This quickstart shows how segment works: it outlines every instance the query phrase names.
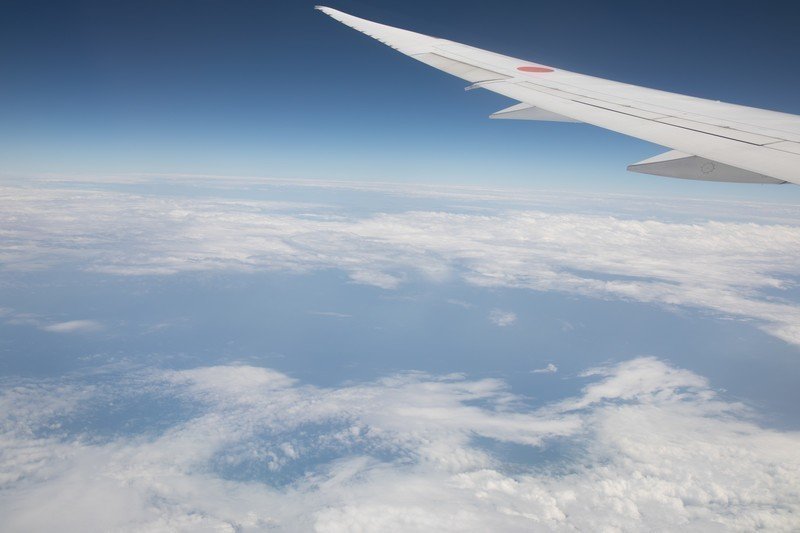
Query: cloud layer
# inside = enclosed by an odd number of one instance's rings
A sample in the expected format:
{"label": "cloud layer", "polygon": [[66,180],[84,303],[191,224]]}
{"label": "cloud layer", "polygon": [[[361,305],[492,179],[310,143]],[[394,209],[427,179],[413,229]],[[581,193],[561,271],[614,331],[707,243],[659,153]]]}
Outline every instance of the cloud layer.
{"label": "cloud layer", "polygon": [[223,270],[286,270],[299,272],[335,268],[346,271],[352,281],[391,290],[417,277],[433,281],[460,279],[479,286],[523,288],[703,309],[721,316],[755,320],[762,329],[790,343],[800,344],[800,304],[781,294],[796,285],[800,270],[800,225],[710,221],[686,223],[579,213],[502,209],[479,215],[473,210],[378,212],[355,216],[349,211],[280,202],[153,197],[111,192],[0,187],[0,237],[5,242],[0,258],[6,269],[29,270],[61,266],[121,275],[164,275],[192,271]]}
{"label": "cloud layer", "polygon": [[[5,383],[0,408],[0,511],[9,530],[44,531],[127,530],[256,531],[261,529],[335,531],[524,531],[738,530],[796,530],[800,524],[800,433],[766,430],[752,421],[754,415],[742,406],[719,399],[702,377],[650,357],[587,371],[588,383],[579,395],[539,406],[511,393],[502,381],[410,373],[375,381],[326,389],[305,385],[273,370],[246,366],[204,367],[181,371],[129,371],[89,382],[80,378],[38,383],[22,380]],[[173,420],[169,425],[111,432],[69,425],[71,420],[94,420],[93,413],[143,400],[159,402],[158,417]],[[502,453],[503,446],[515,446],[529,455],[525,465],[513,461]],[[130,418],[121,415],[120,426],[129,428]],[[550,458],[550,449],[564,453]]]}

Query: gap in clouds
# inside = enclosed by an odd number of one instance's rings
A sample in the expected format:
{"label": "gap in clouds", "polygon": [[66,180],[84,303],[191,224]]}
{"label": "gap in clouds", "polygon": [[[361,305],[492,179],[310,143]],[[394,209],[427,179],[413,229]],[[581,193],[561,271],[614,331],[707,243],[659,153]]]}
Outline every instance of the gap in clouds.
{"label": "gap in clouds", "polygon": [[554,476],[570,474],[588,452],[588,442],[568,437],[551,437],[545,446],[534,447],[484,436],[474,436],[471,442],[473,446],[501,459],[495,467],[498,472],[511,477],[523,475],[530,472],[533,467],[538,471]]}
{"label": "gap in clouds", "polygon": [[[389,372],[416,369],[435,373],[464,372],[502,377],[521,390],[534,387],[538,399],[554,398],[573,382],[562,380],[593,363],[648,354],[667,357],[681,365],[711,377],[715,386],[727,389],[730,394],[758,404],[775,416],[768,424],[780,427],[798,427],[797,353],[794,348],[737,321],[721,321],[687,309],[679,313],[640,303],[611,301],[519,289],[486,289],[455,281],[446,283],[410,282],[393,291],[349,283],[343,273],[331,271],[304,274],[270,273],[190,273],[161,277],[131,277],[60,271],[54,284],[48,272],[28,273],[3,291],[5,302],[13,307],[64,316],[85,314],[89,308],[115,325],[114,329],[87,335],[43,335],[36,327],[0,323],[0,332],[8,350],[2,361],[6,373],[48,377],[108,364],[123,365],[150,364],[175,368],[242,362],[273,367],[324,387],[349,379],[371,379]],[[486,319],[490,309],[515,309],[517,324],[499,328]],[[354,318],[338,319],[308,315],[308,309],[334,309]],[[530,373],[555,361],[560,371],[556,375]],[[31,287],[47,286],[40,301],[31,297]],[[449,303],[453,300],[470,303],[469,307]],[[167,323],[175,326],[154,329],[154,325]],[[574,328],[563,328],[567,318]]]}

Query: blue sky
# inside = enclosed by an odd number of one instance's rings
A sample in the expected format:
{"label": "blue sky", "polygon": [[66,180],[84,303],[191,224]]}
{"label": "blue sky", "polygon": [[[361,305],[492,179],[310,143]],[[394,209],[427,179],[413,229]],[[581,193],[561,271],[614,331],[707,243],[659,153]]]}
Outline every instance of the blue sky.
{"label": "blue sky", "polygon": [[[585,190],[752,198],[796,202],[800,195],[793,187],[740,186],[683,182],[626,173],[624,166],[660,152],[660,147],[583,125],[491,121],[485,117],[510,103],[499,96],[479,91],[463,93],[464,82],[411,61],[314,11],[312,2],[231,1],[103,2],[10,2],[4,2],[0,19],[0,70],[4,79],[0,99],[0,160],[3,174],[21,176],[38,174],[201,173],[282,177],[495,184]],[[363,17],[598,76],[710,98],[790,112],[800,112],[797,96],[800,74],[793,66],[800,39],[796,31],[797,16],[788,3],[718,2],[503,2],[341,2],[330,5]]]}

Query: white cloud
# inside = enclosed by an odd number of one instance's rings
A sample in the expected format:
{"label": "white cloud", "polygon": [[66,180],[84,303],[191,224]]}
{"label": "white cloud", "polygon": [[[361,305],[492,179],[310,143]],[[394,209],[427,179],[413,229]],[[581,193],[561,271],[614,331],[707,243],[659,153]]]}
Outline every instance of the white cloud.
{"label": "white cloud", "polygon": [[369,270],[358,269],[350,271],[349,275],[352,281],[362,284],[375,286],[384,289],[395,289],[402,283],[402,279],[403,278],[376,270]]}
{"label": "white cloud", "polygon": [[83,320],[74,320],[49,324],[40,326],[40,329],[48,332],[61,333],[93,332],[102,330],[103,328],[102,324],[95,320],[81,319]]}
{"label": "white cloud", "polygon": [[[282,270],[298,272],[336,268],[346,272],[352,281],[391,290],[410,280],[446,281],[454,278],[485,287],[511,287],[702,309],[723,317],[751,320],[765,331],[788,342],[800,344],[800,305],[786,296],[800,275],[800,222],[787,207],[781,210],[781,223],[730,222],[738,208],[761,213],[753,205],[731,204],[726,213],[723,202],[709,203],[706,207],[725,221],[678,222],[654,219],[640,199],[639,213],[616,216],[564,211],[565,199],[557,210],[549,199],[551,210],[505,208],[480,214],[453,210],[358,214],[321,208],[312,217],[287,205],[256,201],[152,197],[110,192],[4,187],[0,190],[0,224],[5,245],[0,252],[0,259],[7,269],[38,269],[61,265],[76,265],[87,270],[123,275],[161,275],[203,270]],[[624,206],[629,204],[613,198],[603,204]],[[471,198],[480,205],[481,196],[474,190]],[[664,201],[651,204],[666,210]]]}
{"label": "white cloud", "polygon": [[489,320],[494,324],[500,327],[507,327],[513,325],[517,320],[516,314],[510,311],[506,311],[499,309],[493,309],[489,314]]}
{"label": "white cloud", "polygon": [[558,367],[554,364],[552,363],[548,363],[545,367],[537,369],[532,370],[531,373],[538,374],[552,373],[556,373],[558,371]]}
{"label": "white cloud", "polygon": [[[224,366],[130,374],[104,384],[17,381],[3,386],[0,401],[0,507],[7,529],[33,531],[83,531],[88,529],[257,531],[262,529],[335,531],[594,530],[796,530],[800,525],[800,433],[761,428],[746,407],[719,399],[702,377],[652,358],[642,358],[587,371],[590,382],[579,395],[533,409],[498,380],[404,374],[372,382],[329,388],[310,387],[273,370],[244,366]],[[61,431],[58,422],[137,394],[171,398],[167,406],[186,402],[199,410],[160,432],[111,437]],[[510,468],[476,441],[476,436],[509,442],[535,450],[552,445],[572,450],[562,462]],[[224,473],[237,465],[262,474],[241,479]],[[307,465],[291,476],[293,464]],[[270,482],[290,477],[288,484]]]}

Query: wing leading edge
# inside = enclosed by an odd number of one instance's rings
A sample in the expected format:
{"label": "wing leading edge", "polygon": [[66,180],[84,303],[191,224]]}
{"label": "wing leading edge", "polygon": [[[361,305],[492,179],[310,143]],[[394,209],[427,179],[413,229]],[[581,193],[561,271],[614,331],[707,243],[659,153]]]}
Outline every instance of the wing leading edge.
{"label": "wing leading edge", "polygon": [[629,166],[630,171],[688,179],[750,183],[800,183],[800,116],[713,101],[650,89],[575,73],[549,66],[498,54],[466,45],[365,20],[330,8],[318,6],[318,10],[414,59],[470,82],[468,89],[487,89],[521,102],[494,114],[491,118],[573,122],[583,122],[672,148],[669,152]]}

